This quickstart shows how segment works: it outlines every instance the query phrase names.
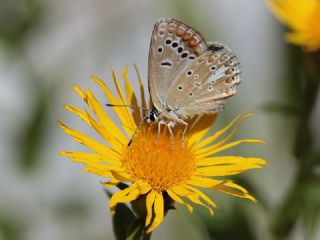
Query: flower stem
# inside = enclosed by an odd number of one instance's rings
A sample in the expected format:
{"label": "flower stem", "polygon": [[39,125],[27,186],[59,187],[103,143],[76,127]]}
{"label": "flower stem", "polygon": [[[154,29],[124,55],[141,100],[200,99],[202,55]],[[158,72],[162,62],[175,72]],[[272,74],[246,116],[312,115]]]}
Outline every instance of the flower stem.
{"label": "flower stem", "polygon": [[311,119],[313,115],[315,107],[320,86],[320,52],[309,54],[306,53],[304,57],[304,74],[301,80],[303,89],[299,102],[298,110],[296,115],[297,123],[296,137],[294,147],[294,155],[297,161],[297,166],[298,168],[295,180],[277,213],[273,223],[272,229],[276,239],[282,239],[288,236],[299,219],[305,221],[306,217],[306,211],[310,206],[310,202],[314,201],[313,196],[309,196],[306,191],[310,186],[314,186],[315,179],[314,168],[316,164],[319,164],[319,153],[315,152],[315,140],[313,136],[313,130],[311,124]]}

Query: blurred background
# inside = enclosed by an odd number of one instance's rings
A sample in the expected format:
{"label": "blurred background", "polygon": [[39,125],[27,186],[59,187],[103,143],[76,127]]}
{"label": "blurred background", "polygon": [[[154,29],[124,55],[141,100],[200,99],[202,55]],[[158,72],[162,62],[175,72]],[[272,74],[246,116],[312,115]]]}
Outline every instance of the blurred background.
{"label": "blurred background", "polygon": [[[55,120],[62,120],[77,129],[90,130],[79,119],[63,109],[64,102],[84,108],[83,103],[72,90],[72,85],[77,84],[84,88],[95,88],[89,77],[95,73],[108,82],[112,81],[110,69],[111,64],[120,74],[121,69],[129,64],[129,78],[136,83],[137,78],[132,64],[137,63],[145,84],[147,84],[147,60],[150,37],[155,21],[161,17],[173,17],[195,27],[209,40],[216,40],[229,45],[238,56],[242,65],[242,82],[237,95],[228,102],[227,108],[219,117],[215,129],[224,125],[239,113],[248,108],[255,112],[255,116],[243,124],[236,138],[260,138],[267,142],[265,146],[243,145],[237,148],[236,154],[246,156],[262,156],[270,163],[261,170],[243,174],[236,179],[249,189],[258,200],[257,204],[216,193],[207,193],[219,205],[213,218],[199,208],[192,215],[179,205],[177,211],[170,211],[164,222],[154,233],[153,239],[267,239],[320,239],[320,161],[320,100],[316,85],[309,87],[303,76],[304,56],[299,48],[284,43],[283,34],[286,30],[274,17],[269,10],[265,1],[243,0],[200,0],[196,1],[186,0],[169,1],[125,0],[116,1],[106,0],[0,0],[0,240],[87,240],[114,239],[107,197],[99,183],[100,178],[81,171],[81,166],[73,163],[57,154],[59,150],[78,150],[82,148],[59,129]],[[100,101],[104,95],[99,91],[95,91]]]}

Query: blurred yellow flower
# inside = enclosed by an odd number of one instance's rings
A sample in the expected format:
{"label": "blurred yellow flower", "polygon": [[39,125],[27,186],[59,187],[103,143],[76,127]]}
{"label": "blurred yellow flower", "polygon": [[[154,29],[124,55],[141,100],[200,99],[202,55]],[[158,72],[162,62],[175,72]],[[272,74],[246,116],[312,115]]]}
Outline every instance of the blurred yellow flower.
{"label": "blurred yellow flower", "polygon": [[286,34],[286,40],[291,43],[299,45],[305,47],[306,51],[316,51],[320,49],[320,0],[268,0],[270,6],[275,15],[285,24],[290,28],[291,28],[292,32]]}
{"label": "blurred yellow flower", "polygon": [[[107,187],[112,187],[121,182],[132,183],[129,187],[114,194],[110,201],[111,212],[114,213],[116,205],[120,203],[133,201],[142,196],[146,196],[146,206],[147,214],[145,224],[148,232],[152,232],[164,219],[164,196],[169,196],[172,200],[185,206],[191,213],[193,208],[186,200],[207,208],[212,215],[216,204],[198,188],[212,189],[238,197],[255,201],[254,197],[250,195],[246,189],[228,179],[223,180],[219,177],[235,175],[253,168],[260,168],[267,162],[260,158],[250,158],[235,156],[214,156],[218,153],[236,146],[241,143],[264,143],[260,140],[246,139],[228,142],[243,121],[253,114],[245,114],[237,117],[223,129],[208,137],[204,137],[209,130],[215,119],[216,115],[207,115],[197,119],[191,119],[189,123],[191,127],[185,137],[185,141],[181,141],[181,130],[178,126],[174,130],[175,134],[173,143],[166,129],[157,136],[157,124],[144,124],[128,148],[127,144],[141,119],[146,114],[144,110],[135,109],[131,112],[129,108],[116,107],[112,108],[120,120],[124,132],[115,124],[95,97],[90,89],[84,91],[75,85],[75,90],[85,102],[93,113],[95,117],[87,111],[66,104],[65,108],[77,115],[96,131],[104,139],[105,143],[101,143],[94,139],[76,130],[70,128],[60,122],[62,129],[77,141],[90,149],[93,153],[79,152],[61,152],[60,154],[81,163],[85,164],[84,170],[109,179],[102,184]],[[95,76],[91,79],[101,87],[107,98],[107,102],[113,104],[128,104],[137,105],[138,99],[127,76],[127,67],[122,72],[125,88],[124,92],[113,70],[113,77],[118,96],[113,95],[105,82]],[[140,90],[142,107],[147,105],[144,95],[144,88],[139,77]],[[224,138],[214,144],[212,143],[223,135],[227,134]]]}

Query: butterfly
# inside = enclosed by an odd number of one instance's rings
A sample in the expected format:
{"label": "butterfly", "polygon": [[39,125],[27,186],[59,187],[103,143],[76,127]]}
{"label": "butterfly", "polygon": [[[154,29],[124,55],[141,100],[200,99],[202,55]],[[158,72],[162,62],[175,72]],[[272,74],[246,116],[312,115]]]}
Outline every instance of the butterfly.
{"label": "butterfly", "polygon": [[161,18],[155,24],[151,39],[148,64],[148,82],[149,92],[154,106],[149,116],[150,120],[154,121],[158,120],[160,125],[166,123],[172,136],[172,128],[177,124],[185,125],[185,131],[187,127],[186,119],[200,114],[211,114],[219,112],[223,110],[226,99],[234,95],[236,91],[236,87],[240,82],[240,72],[239,63],[236,57],[229,48],[218,42],[206,42],[201,34],[191,27],[175,19]]}
{"label": "butterfly", "polygon": [[[240,82],[240,69],[238,59],[227,46],[217,42],[206,42],[202,35],[193,28],[177,20],[168,18],[161,18],[155,23],[151,38],[148,62],[148,87],[153,106],[149,114],[144,117],[138,128],[145,120],[158,122],[158,135],[160,132],[161,125],[166,125],[172,137],[173,136],[172,129],[176,124],[180,124],[184,126],[183,137],[188,127],[187,119],[194,116],[204,114],[213,114],[223,110],[226,99],[232,96],[236,93],[236,87]],[[128,145],[132,143],[132,137]]]}

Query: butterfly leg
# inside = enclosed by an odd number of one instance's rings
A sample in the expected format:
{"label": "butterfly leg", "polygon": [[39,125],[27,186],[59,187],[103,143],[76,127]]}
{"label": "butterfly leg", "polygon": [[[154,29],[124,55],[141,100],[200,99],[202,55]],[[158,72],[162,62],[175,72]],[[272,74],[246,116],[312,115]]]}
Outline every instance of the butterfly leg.
{"label": "butterfly leg", "polygon": [[163,125],[167,123],[163,120],[160,120],[158,123],[158,131],[157,138],[158,140],[161,130],[161,125]]}
{"label": "butterfly leg", "polygon": [[172,128],[175,126],[175,122],[171,121],[167,124],[167,125],[170,135],[170,139],[172,144],[172,148],[174,148],[174,144],[175,146],[174,141],[174,140]]}
{"label": "butterfly leg", "polygon": [[185,137],[186,132],[188,127],[188,123],[182,120],[182,122],[181,122],[185,127],[182,133],[182,145],[184,143]]}

